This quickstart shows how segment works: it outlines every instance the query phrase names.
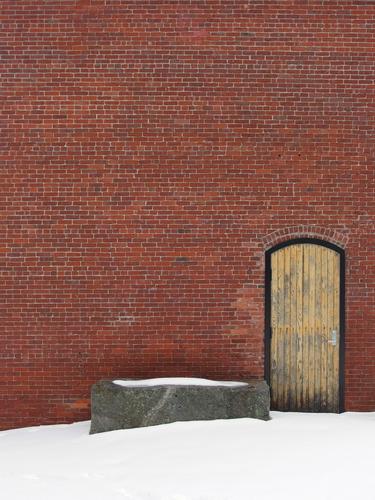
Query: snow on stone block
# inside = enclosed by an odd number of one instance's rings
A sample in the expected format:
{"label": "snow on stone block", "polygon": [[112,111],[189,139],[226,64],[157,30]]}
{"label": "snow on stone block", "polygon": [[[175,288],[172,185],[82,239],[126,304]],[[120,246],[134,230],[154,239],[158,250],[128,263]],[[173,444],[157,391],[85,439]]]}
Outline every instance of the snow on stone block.
{"label": "snow on stone block", "polygon": [[214,381],[205,379],[187,378],[164,378],[160,379],[100,381],[93,386],[91,397],[92,416],[90,434],[102,432],[163,424],[180,421],[207,420],[241,418],[256,418],[264,420],[269,420],[269,389],[265,381],[228,382]]}
{"label": "snow on stone block", "polygon": [[249,385],[245,382],[225,381],[218,381],[200,378],[170,377],[164,378],[156,378],[140,380],[114,380],[113,383],[121,386],[128,387],[138,387],[153,386],[168,385],[201,386],[217,386],[236,387]]}

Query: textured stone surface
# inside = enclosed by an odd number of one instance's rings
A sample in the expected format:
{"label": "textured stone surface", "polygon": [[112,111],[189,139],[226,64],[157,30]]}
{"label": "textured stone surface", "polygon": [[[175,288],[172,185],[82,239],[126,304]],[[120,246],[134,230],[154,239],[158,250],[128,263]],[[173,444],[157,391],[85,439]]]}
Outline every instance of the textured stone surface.
{"label": "textured stone surface", "polygon": [[95,384],[92,389],[92,407],[91,434],[114,430],[148,426],[168,423],[178,421],[224,419],[249,417],[267,420],[269,416],[269,390],[265,381],[247,381],[247,385],[243,385],[236,387],[214,386],[171,385],[126,387],[114,384],[113,382],[104,380]]}

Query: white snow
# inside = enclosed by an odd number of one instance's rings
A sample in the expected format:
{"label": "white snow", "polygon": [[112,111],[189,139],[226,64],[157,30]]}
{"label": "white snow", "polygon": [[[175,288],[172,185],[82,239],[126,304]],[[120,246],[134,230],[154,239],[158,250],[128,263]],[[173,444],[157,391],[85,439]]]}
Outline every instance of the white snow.
{"label": "white snow", "polygon": [[118,431],[88,436],[89,422],[28,428],[0,432],[0,496],[2,500],[263,500],[375,500],[375,413],[313,414],[281,413],[274,412],[269,422],[252,419],[183,422],[160,426]]}
{"label": "white snow", "polygon": [[244,382],[226,381],[216,381],[202,378],[170,377],[164,378],[156,378],[140,380],[114,380],[113,382],[114,384],[126,387],[142,387],[149,386],[172,385],[179,385],[202,386],[219,386],[234,387],[243,386],[248,384]]}

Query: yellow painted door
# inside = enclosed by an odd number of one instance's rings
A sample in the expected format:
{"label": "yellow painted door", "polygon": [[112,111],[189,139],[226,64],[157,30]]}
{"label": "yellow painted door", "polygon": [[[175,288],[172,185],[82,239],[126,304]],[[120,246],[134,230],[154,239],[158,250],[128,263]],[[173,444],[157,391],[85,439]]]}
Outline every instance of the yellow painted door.
{"label": "yellow painted door", "polygon": [[271,254],[271,329],[270,372],[271,402],[273,409],[294,411],[339,412],[339,385],[340,305],[340,256],[335,250],[316,244],[302,243],[284,247]]}

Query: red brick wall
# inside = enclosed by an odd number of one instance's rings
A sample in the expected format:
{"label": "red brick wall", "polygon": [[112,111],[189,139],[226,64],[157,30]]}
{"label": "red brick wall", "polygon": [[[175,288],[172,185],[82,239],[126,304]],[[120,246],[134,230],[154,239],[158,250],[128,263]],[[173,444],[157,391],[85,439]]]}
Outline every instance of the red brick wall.
{"label": "red brick wall", "polygon": [[1,303],[0,346],[0,425],[6,427],[88,418],[89,385],[101,377],[179,375],[236,378],[263,375],[264,298],[264,251],[278,241],[303,234],[326,238],[346,248],[347,258],[346,410],[375,410],[375,391],[374,76],[374,35],[375,5],[374,1],[143,0],[2,0],[3,82],[5,89],[5,136],[2,140],[0,241]]}

